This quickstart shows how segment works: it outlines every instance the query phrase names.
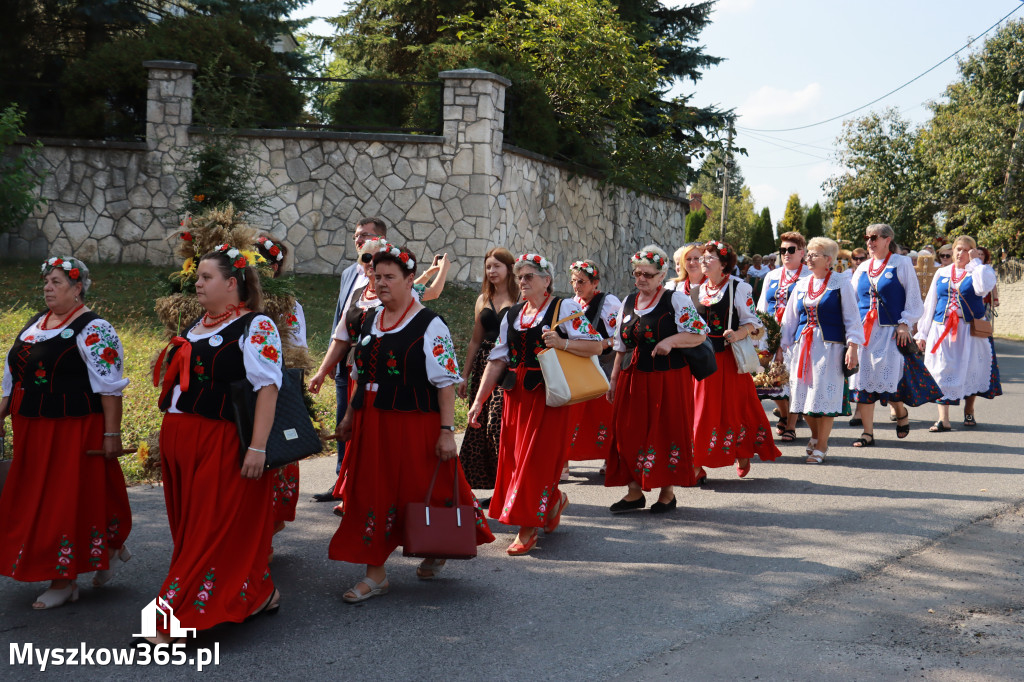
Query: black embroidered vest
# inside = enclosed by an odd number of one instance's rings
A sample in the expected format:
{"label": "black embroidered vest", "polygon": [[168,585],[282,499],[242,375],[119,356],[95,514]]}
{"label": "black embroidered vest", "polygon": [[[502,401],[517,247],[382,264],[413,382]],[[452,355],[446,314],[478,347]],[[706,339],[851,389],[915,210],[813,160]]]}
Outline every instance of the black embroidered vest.
{"label": "black embroidered vest", "polygon": [[[710,306],[703,306],[698,299],[697,311],[704,318],[708,325],[708,336],[716,353],[723,352],[727,346],[723,337],[729,318],[729,311],[731,298],[735,296],[735,289],[738,283],[731,279],[728,286],[732,288],[732,297],[729,290],[724,291],[720,300]],[[734,311],[732,317],[732,330],[737,330],[740,326],[738,314]]]}
{"label": "black embroidered vest", "polygon": [[401,331],[375,336],[371,333],[376,314],[367,314],[360,334],[362,339],[356,347],[355,363],[357,376],[357,386],[352,402],[353,409],[362,409],[366,384],[378,384],[378,389],[373,404],[378,410],[440,412],[437,389],[430,383],[426,368],[426,358],[423,351],[423,342],[427,326],[440,315],[424,307]]}
{"label": "black embroidered vest", "polygon": [[[507,314],[507,327],[509,354],[508,368],[514,370],[521,366],[525,367],[526,374],[523,380],[523,387],[527,390],[534,390],[543,385],[543,377],[536,355],[546,348],[543,339],[543,331],[545,327],[550,327],[554,321],[555,310],[562,298],[553,297],[543,319],[532,327],[524,331],[517,330],[514,325],[526,303],[520,303],[510,308]],[[557,333],[564,338],[564,334],[560,328]]]}
{"label": "black embroidered vest", "polygon": [[644,372],[666,371],[684,368],[687,363],[682,349],[673,349],[666,355],[652,356],[652,350],[659,341],[678,333],[672,299],[673,292],[665,290],[656,306],[650,312],[638,316],[634,310],[637,294],[632,294],[625,300],[623,319],[619,323],[619,335],[628,350],[627,357],[623,364],[624,368],[634,365],[636,370]]}
{"label": "black embroidered vest", "polygon": [[45,341],[30,343],[20,340],[21,334],[30,327],[43,315],[45,311],[35,315],[20,333],[8,356],[8,361],[14,384],[20,383],[23,395],[18,413],[22,416],[52,418],[79,417],[102,412],[101,397],[92,391],[87,367],[80,354],[76,342],[77,336],[91,322],[100,317],[94,312],[86,312],[66,326],[62,332]]}
{"label": "black embroidered vest", "polygon": [[[260,313],[249,312],[214,334],[207,335],[191,343],[191,365],[188,369],[190,374],[188,391],[182,391],[176,403],[176,409],[182,413],[195,414],[206,418],[233,421],[235,413],[231,397],[231,383],[245,379],[246,373],[240,342],[246,340],[252,320]],[[160,407],[163,411],[171,406],[173,391],[168,391]],[[170,351],[171,358],[181,350],[178,346]]]}

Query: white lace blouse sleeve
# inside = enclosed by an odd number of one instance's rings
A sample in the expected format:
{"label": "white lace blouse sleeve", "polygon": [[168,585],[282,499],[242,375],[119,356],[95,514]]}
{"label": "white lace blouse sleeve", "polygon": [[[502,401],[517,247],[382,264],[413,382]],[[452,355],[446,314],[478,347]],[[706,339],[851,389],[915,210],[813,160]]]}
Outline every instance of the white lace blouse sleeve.
{"label": "white lace blouse sleeve", "polygon": [[488,361],[495,360],[507,363],[509,358],[508,336],[509,328],[509,314],[504,314],[500,322],[499,335],[495,345],[488,356]]}
{"label": "white lace blouse sleeve", "polygon": [[736,285],[733,304],[738,318],[739,325],[750,324],[756,328],[760,328],[764,325],[756,314],[755,305],[752,296],[752,289],[751,285],[742,280],[736,279]]}
{"label": "white lace blouse sleeve", "polygon": [[436,317],[429,324],[424,334],[423,349],[426,360],[426,366],[428,379],[433,386],[439,389],[458,384],[463,381],[459,370],[454,346],[449,329],[440,317]]}
{"label": "white lace blouse sleeve", "polygon": [[[613,350],[617,352],[627,352],[627,349],[619,333],[613,334]],[[625,311],[625,300],[620,305],[617,314],[617,321],[621,322],[626,314]],[[616,332],[619,331],[617,327]]]}
{"label": "white lace blouse sleeve", "polygon": [[706,322],[701,318],[694,305],[691,298],[683,292],[677,290],[671,294],[676,326],[678,333],[689,333],[704,336],[707,332]]}
{"label": "white lace blouse sleeve", "polygon": [[[571,321],[560,324],[562,331],[566,333],[569,340],[600,340],[601,338],[594,327],[589,322],[585,316],[581,316]],[[558,312],[558,318],[565,318],[583,310],[580,305],[573,300],[569,299],[563,299]]]}
{"label": "white lace blouse sleeve", "polygon": [[99,395],[122,396],[122,390],[129,384],[129,379],[123,377],[124,365],[124,353],[122,343],[112,325],[104,319],[98,319],[87,324],[77,336],[76,341],[79,353],[86,365],[92,390]]}
{"label": "white lace blouse sleeve", "polygon": [[926,297],[923,303],[923,313],[917,324],[917,332],[913,337],[918,340],[927,340],[928,333],[933,322],[937,300],[937,290],[938,282],[941,270],[934,274]]}
{"label": "white lace blouse sleeve", "polygon": [[247,378],[255,391],[272,384],[280,389],[282,380],[282,345],[279,331],[272,321],[266,315],[258,315],[252,320],[247,334],[244,338],[242,351]]}
{"label": "white lace blouse sleeve", "polygon": [[780,336],[779,345],[782,350],[787,350],[795,343],[799,318],[797,311],[797,307],[799,298],[798,293],[806,290],[808,279],[800,279],[796,284],[788,299],[783,314],[780,326]]}
{"label": "white lace blouse sleeve", "polygon": [[610,336],[614,337],[617,330],[617,324],[622,303],[617,297],[611,294],[607,294],[604,298],[601,313],[601,317]]}
{"label": "white lace blouse sleeve", "polygon": [[908,257],[901,257],[896,268],[897,277],[906,291],[904,309],[898,322],[911,327],[920,319],[923,313],[923,303],[919,283],[916,272],[911,261]]}
{"label": "white lace blouse sleeve", "polygon": [[846,331],[846,343],[854,343],[860,346],[864,344],[864,332],[856,295],[849,278],[843,278],[839,290],[841,298],[841,310]]}
{"label": "white lace blouse sleeve", "polygon": [[297,300],[291,317],[289,321],[292,331],[292,337],[294,345],[301,348],[308,348],[306,324],[303,307]]}
{"label": "white lace blouse sleeve", "polygon": [[988,265],[984,265],[981,260],[976,258],[969,262],[966,268],[968,272],[972,275],[972,284],[974,293],[980,297],[987,296],[996,285],[997,281],[996,273],[992,267]]}

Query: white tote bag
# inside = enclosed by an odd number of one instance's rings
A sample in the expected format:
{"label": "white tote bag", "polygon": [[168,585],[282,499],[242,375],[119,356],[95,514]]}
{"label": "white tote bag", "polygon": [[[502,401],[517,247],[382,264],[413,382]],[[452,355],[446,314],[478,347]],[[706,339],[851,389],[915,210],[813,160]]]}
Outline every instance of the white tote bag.
{"label": "white tote bag", "polygon": [[[749,335],[742,339],[729,344],[735,359],[738,373],[747,374],[758,372],[761,367],[753,341]],[[729,311],[727,329],[732,329],[732,323],[734,311],[734,303],[735,283],[730,282],[730,290]]]}

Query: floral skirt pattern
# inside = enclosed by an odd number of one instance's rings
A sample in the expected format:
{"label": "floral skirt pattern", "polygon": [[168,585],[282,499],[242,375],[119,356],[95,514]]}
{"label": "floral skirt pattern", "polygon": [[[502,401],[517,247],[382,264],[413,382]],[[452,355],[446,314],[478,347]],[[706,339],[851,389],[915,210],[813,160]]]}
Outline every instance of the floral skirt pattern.
{"label": "floral skirt pattern", "polygon": [[122,547],[132,527],[132,516],[123,475],[118,460],[84,454],[87,449],[102,449],[104,423],[102,414],[57,419],[21,417],[17,412],[21,391],[15,388],[12,412],[13,438],[13,459],[0,502],[0,574],[25,582],[74,579],[81,574],[108,568],[109,550]]}
{"label": "floral skirt pattern", "polygon": [[613,407],[604,394],[597,398],[570,406],[572,430],[568,457],[569,461],[605,460],[609,455],[612,441],[613,423]]}
{"label": "floral skirt pattern", "polygon": [[[342,466],[338,487],[344,511],[340,524],[329,544],[328,555],[331,560],[381,566],[402,542],[405,526],[406,506],[411,502],[423,503],[439,461],[435,449],[440,433],[440,414],[435,412],[403,412],[376,409],[373,404],[376,392],[366,391],[362,408],[355,411],[352,436]],[[460,504],[473,504],[475,511],[477,545],[493,542],[494,537],[456,459],[446,465],[442,464],[431,495],[431,505],[450,506],[454,500],[452,466],[457,467]]]}
{"label": "floral skirt pattern", "polygon": [[770,423],[758,397],[751,375],[738,373],[733,354],[729,348],[716,354],[718,370],[703,380],[694,382],[694,466],[715,467],[731,466],[736,460],[757,456],[764,461],[776,460],[782,454],[775,445]]}
{"label": "floral skirt pattern", "polygon": [[606,461],[605,487],[620,486],[635,482],[645,491],[673,485],[690,486],[695,484],[692,449],[692,376],[689,368],[654,372],[640,372],[631,367],[619,373],[615,396],[613,431],[613,443]]}
{"label": "floral skirt pattern", "polygon": [[229,421],[209,419],[196,415],[171,413],[165,415],[160,434],[160,446],[164,493],[173,545],[170,567],[158,594],[172,606],[182,626],[204,630],[225,622],[241,622],[271,597],[274,587],[268,564],[274,525],[272,490],[274,472],[266,472],[258,479],[244,479],[239,472],[239,441],[235,425]]}
{"label": "floral skirt pattern", "polygon": [[567,459],[567,447],[571,432],[570,407],[550,407],[546,405],[544,385],[528,391],[522,386],[527,367],[520,365],[515,371],[517,379],[515,388],[505,392],[500,449],[496,484],[487,515],[505,524],[526,527],[543,527],[560,499],[559,482],[562,469]]}
{"label": "floral skirt pattern", "polygon": [[300,472],[298,463],[291,463],[272,472],[274,478],[273,487],[273,503],[275,523],[294,521],[297,508]]}
{"label": "floral skirt pattern", "polygon": [[929,402],[936,402],[941,399],[942,395],[941,391],[925,365],[920,355],[915,354],[904,357],[903,374],[898,384],[896,392],[877,392],[861,390],[851,390],[850,395],[850,401],[856,403],[872,403],[879,402],[886,406],[889,402],[900,402],[910,406],[916,407]]}

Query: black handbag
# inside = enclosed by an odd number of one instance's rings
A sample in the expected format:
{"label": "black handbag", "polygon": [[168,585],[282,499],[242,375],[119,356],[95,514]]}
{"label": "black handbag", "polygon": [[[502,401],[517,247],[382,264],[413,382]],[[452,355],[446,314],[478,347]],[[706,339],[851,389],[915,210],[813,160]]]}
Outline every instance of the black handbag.
{"label": "black handbag", "polygon": [[714,350],[710,339],[706,338],[703,342],[697,346],[681,349],[685,357],[693,378],[699,381],[704,379],[710,376],[716,372],[718,368]]}
{"label": "black handbag", "polygon": [[[323,445],[310,417],[302,396],[303,378],[302,369],[284,369],[281,388],[278,392],[274,420],[266,445],[265,469],[278,468],[322,451]],[[240,465],[251,442],[257,393],[247,379],[231,383],[231,392],[240,443]]]}

